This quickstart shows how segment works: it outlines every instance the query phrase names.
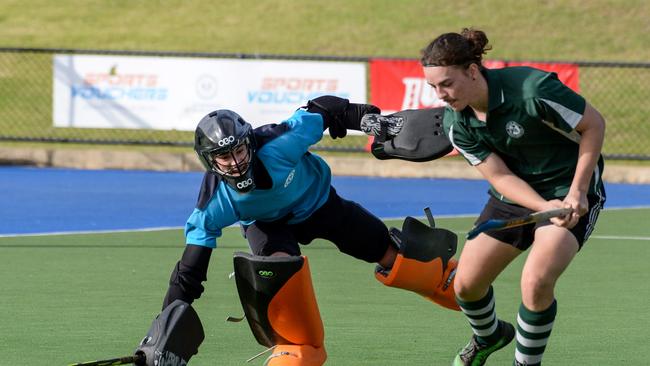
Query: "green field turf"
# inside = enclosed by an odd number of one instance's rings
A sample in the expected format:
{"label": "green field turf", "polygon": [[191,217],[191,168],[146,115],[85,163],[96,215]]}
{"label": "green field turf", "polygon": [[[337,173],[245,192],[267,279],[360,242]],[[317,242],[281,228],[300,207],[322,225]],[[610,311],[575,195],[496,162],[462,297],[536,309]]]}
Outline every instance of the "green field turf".
{"label": "green field turf", "polygon": [[[146,332],[159,309],[171,269],[184,248],[181,230],[168,231],[0,238],[0,277],[4,280],[0,290],[0,365],[64,365],[75,362],[129,355]],[[647,267],[650,251],[650,229],[647,225],[650,209],[604,210],[594,235],[564,275],[557,288],[559,312],[545,358],[545,365],[648,365],[647,349],[650,319],[647,302],[650,297],[650,276]],[[310,260],[315,289],[325,326],[329,365],[449,365],[455,351],[465,344],[471,334],[466,320],[458,313],[443,309],[408,292],[383,286],[372,277],[373,266],[340,254],[329,242],[314,242],[303,250]],[[234,283],[228,276],[232,269],[232,252],[247,248],[237,228],[226,229],[219,249],[214,253],[204,296],[194,304],[206,329],[206,338],[191,365],[244,365],[246,359],[263,350],[254,340],[246,323],[225,323],[225,317],[242,315]],[[519,277],[524,257],[515,261],[495,283],[498,315],[513,322],[519,303]],[[471,227],[472,218],[437,219],[438,225],[462,233]],[[509,365],[515,347],[511,345],[490,357],[489,365]],[[251,365],[261,365],[264,360],[255,360]]]}
{"label": "green field turf", "polygon": [[650,12],[650,2],[643,0],[592,0],[588,2],[580,0],[498,0],[446,2],[423,0],[392,1],[388,0],[334,0],[308,3],[298,0],[268,1],[243,0],[237,1],[175,0],[155,1],[103,0],[29,0],[0,0],[0,46],[135,50],[216,52],[237,53],[360,56],[418,57],[420,49],[441,32],[458,31],[463,27],[472,26],[485,30],[495,47],[489,54],[491,58],[506,59],[632,61],[647,61],[650,57],[648,43],[650,27],[646,17]]}

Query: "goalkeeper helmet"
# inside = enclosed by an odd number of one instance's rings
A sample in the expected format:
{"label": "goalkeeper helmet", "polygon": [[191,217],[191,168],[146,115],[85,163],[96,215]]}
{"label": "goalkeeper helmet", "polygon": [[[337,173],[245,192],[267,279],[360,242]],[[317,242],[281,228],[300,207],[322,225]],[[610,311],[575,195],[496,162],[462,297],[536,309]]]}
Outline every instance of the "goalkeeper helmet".
{"label": "goalkeeper helmet", "polygon": [[230,187],[240,193],[246,193],[252,191],[255,187],[252,165],[254,161],[255,147],[252,126],[236,113],[230,110],[217,110],[203,117],[196,128],[194,148],[205,168],[209,171],[220,175]]}

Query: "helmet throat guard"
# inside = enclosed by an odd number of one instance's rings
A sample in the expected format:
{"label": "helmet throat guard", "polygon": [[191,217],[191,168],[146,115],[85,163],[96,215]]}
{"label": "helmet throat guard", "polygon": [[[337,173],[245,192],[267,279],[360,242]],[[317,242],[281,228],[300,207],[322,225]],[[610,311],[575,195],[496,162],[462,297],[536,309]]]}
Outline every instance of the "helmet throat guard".
{"label": "helmet throat guard", "polygon": [[255,189],[256,185],[252,174],[252,170],[250,168],[249,171],[250,173],[240,176],[236,177],[222,175],[222,177],[228,185],[239,193],[243,194],[248,193]]}

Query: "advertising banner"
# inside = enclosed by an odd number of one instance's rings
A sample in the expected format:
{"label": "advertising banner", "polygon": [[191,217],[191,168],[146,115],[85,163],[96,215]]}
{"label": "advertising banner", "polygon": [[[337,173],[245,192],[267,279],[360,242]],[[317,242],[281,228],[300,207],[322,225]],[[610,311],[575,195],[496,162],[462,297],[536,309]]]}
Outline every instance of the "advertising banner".
{"label": "advertising banner", "polygon": [[[407,109],[433,108],[443,106],[444,102],[439,99],[431,86],[427,84],[422,72],[422,67],[418,60],[372,59],[370,63],[370,95],[371,102],[381,108],[384,114]],[[500,68],[508,66],[530,66],[557,73],[559,78],[572,89],[578,91],[578,66],[574,64],[554,63],[510,62],[486,60],[483,65],[488,68]]]}
{"label": "advertising banner", "polygon": [[53,60],[53,122],[56,127],[109,128],[180,130],[193,130],[201,117],[216,109],[232,109],[255,126],[281,122],[309,100],[324,94],[336,95],[360,103],[366,103],[366,65],[361,62],[334,62],[185,58],[96,55],[56,55]]}
{"label": "advertising banner", "polygon": [[562,82],[573,90],[579,93],[579,68],[576,64],[566,63],[552,63],[530,62],[521,62],[509,61],[506,66],[529,66],[549,72],[553,72],[557,73],[558,77]]}

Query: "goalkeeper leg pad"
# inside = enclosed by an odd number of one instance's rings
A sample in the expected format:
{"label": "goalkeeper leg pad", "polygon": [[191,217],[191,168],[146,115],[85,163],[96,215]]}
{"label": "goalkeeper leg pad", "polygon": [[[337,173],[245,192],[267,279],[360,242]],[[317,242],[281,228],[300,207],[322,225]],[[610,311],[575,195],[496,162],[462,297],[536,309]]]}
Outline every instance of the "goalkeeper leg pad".
{"label": "goalkeeper leg pad", "polygon": [[269,366],[279,365],[296,366],[321,366],[327,359],[324,344],[324,330],[313,288],[307,258],[303,256],[283,256],[273,257],[257,256],[237,251],[234,256],[235,277],[239,295],[245,314],[252,332],[259,344],[269,347],[275,347],[267,362]]}
{"label": "goalkeeper leg pad", "polygon": [[457,261],[452,258],[456,251],[457,245],[457,235],[445,229],[430,227],[411,217],[406,217],[401,232],[393,227],[390,231],[391,236],[398,249],[398,255],[391,269],[386,269],[378,265],[375,272],[375,277],[385,285],[410,290],[446,308],[454,310],[460,310],[455,300],[453,285]]}

